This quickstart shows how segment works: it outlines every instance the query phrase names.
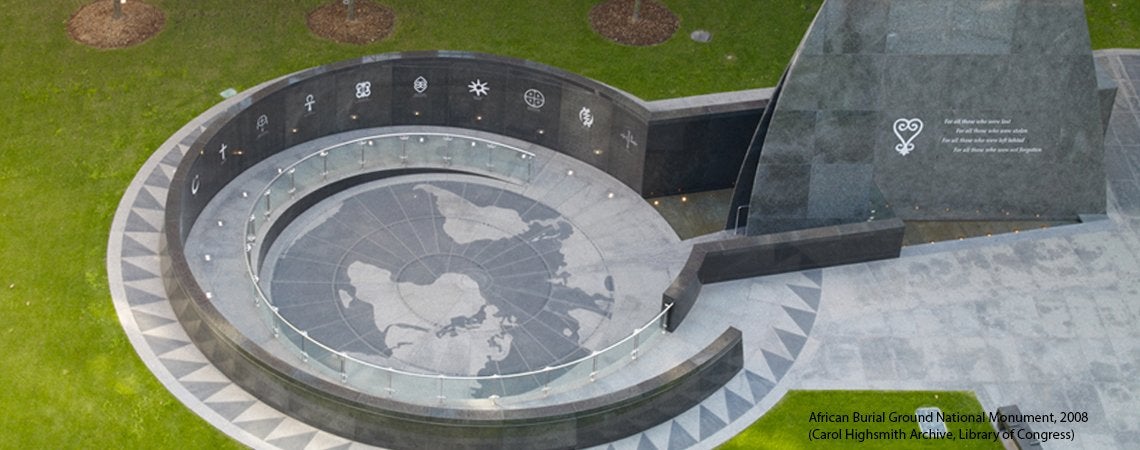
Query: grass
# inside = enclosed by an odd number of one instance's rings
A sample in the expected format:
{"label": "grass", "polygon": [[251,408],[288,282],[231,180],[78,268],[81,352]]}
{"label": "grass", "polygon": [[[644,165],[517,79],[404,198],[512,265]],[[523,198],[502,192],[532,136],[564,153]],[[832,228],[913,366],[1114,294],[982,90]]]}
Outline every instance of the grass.
{"label": "grass", "polygon": [[1125,0],[1086,0],[1086,14],[1089,25],[1093,48],[1097,49],[1120,48],[1135,48],[1140,47],[1140,2]]}
{"label": "grass", "polygon": [[[962,440],[934,439],[913,439],[909,437],[912,430],[919,430],[915,422],[849,423],[831,423],[809,422],[812,413],[840,414],[852,418],[855,411],[861,414],[884,414],[887,418],[891,412],[903,415],[911,415],[920,407],[938,407],[944,413],[976,414],[984,412],[973,393],[958,391],[789,391],[771,410],[739,435],[720,446],[719,450],[751,450],[856,448],[865,449],[1003,449],[1002,444],[989,438]],[[849,440],[809,440],[808,431],[814,428],[826,430],[845,429],[880,431],[899,429],[908,435],[907,439]],[[968,429],[977,432],[993,432],[994,428],[987,422],[954,423],[946,422],[947,430],[956,437],[960,430]]]}
{"label": "grass", "polygon": [[[303,16],[321,0],[150,0],[167,14],[167,28],[151,41],[129,50],[101,51],[73,44],[65,34],[66,19],[88,0],[7,2],[0,18],[0,119],[4,132],[0,145],[0,372],[0,448],[152,448],[156,447],[223,448],[237,445],[187,410],[162,388],[136,357],[120,328],[109,297],[104,260],[110,223],[119,198],[145,159],[181,125],[221,99],[216,94],[229,86],[239,89],[300,69],[362,55],[405,50],[444,49],[481,51],[534,60],[590,76],[648,99],[773,86],[821,1],[817,0],[665,0],[683,19],[679,36],[656,48],[630,48],[612,44],[590,33],[584,18],[594,0],[543,2],[504,0],[459,3],[442,0],[385,0],[398,14],[396,33],[384,42],[358,48],[319,40],[306,31]],[[1097,47],[1140,47],[1138,4],[1123,0],[1115,8],[1106,0],[1088,4]],[[697,27],[711,30],[713,42],[697,45],[685,37]]]}

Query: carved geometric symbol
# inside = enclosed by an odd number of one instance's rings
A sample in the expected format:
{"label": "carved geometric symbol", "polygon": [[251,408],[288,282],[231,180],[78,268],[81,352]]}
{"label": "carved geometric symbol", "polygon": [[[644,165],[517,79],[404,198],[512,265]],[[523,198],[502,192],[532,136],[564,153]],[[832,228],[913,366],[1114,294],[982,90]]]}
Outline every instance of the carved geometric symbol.
{"label": "carved geometric symbol", "polygon": [[469,88],[468,92],[475,94],[476,97],[481,97],[489,94],[489,84],[478,79],[474,80],[467,87]]}
{"label": "carved geometric symbol", "polygon": [[192,195],[196,195],[199,190],[200,186],[200,175],[195,175],[192,181],[191,186],[191,191]]}
{"label": "carved geometric symbol", "polygon": [[536,89],[528,89],[524,94],[524,100],[528,106],[535,109],[539,109],[543,107],[545,103],[545,99],[544,94]]}
{"label": "carved geometric symbol", "polygon": [[923,121],[917,118],[909,119],[900,118],[895,121],[892,128],[900,143],[895,146],[895,150],[902,155],[906,155],[915,149],[913,141],[922,131],[924,127]]}
{"label": "carved geometric symbol", "polygon": [[631,130],[627,129],[621,136],[626,142],[625,150],[629,150],[631,145],[636,146],[638,145],[634,138],[633,134],[632,134]]}
{"label": "carved geometric symbol", "polygon": [[594,118],[590,109],[584,106],[579,113],[579,119],[585,128],[591,128],[594,122]]}
{"label": "carved geometric symbol", "polygon": [[263,114],[258,117],[256,124],[256,127],[259,133],[265,133],[266,129],[269,122],[267,115]]}
{"label": "carved geometric symbol", "polygon": [[305,102],[304,104],[307,109],[308,112],[312,112],[312,108],[313,106],[316,102],[314,96],[315,95],[309,94],[306,97]]}
{"label": "carved geometric symbol", "polygon": [[370,89],[371,87],[371,81],[364,81],[355,84],[355,98],[360,99],[370,97],[371,93]]}
{"label": "carved geometric symbol", "polygon": [[428,87],[428,81],[422,76],[420,76],[414,80],[413,87],[416,92],[420,94],[424,93]]}

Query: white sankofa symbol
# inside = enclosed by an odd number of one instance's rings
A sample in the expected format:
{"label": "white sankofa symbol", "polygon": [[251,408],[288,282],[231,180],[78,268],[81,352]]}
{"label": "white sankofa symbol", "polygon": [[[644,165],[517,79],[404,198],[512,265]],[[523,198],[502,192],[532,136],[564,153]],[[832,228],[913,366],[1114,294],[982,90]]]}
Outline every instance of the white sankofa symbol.
{"label": "white sankofa symbol", "polygon": [[355,98],[360,99],[370,97],[371,93],[370,89],[371,87],[371,81],[364,81],[355,84]]}
{"label": "white sankofa symbol", "polygon": [[428,87],[428,81],[422,76],[420,76],[414,80],[413,87],[416,92],[420,94],[424,93]]}
{"label": "white sankofa symbol", "polygon": [[621,136],[626,142],[625,149],[629,150],[631,145],[636,146],[638,145],[634,138],[633,134],[632,134],[631,130],[627,129]]}
{"label": "white sankofa symbol", "polygon": [[915,149],[914,140],[922,131],[924,127],[923,121],[917,118],[909,119],[904,119],[900,118],[894,122],[892,128],[900,143],[895,146],[895,150],[902,155],[906,155]]}
{"label": "white sankofa symbol", "polygon": [[534,109],[540,109],[544,106],[545,102],[544,94],[536,89],[528,89],[524,94],[524,100],[526,104],[530,107]]}
{"label": "white sankofa symbol", "polygon": [[192,181],[191,186],[191,191],[192,195],[196,195],[198,193],[200,186],[200,177],[199,175],[195,175]]}
{"label": "white sankofa symbol", "polygon": [[221,157],[221,161],[223,164],[226,160],[226,153],[227,145],[223,143],[219,151],[220,157]]}
{"label": "white sankofa symbol", "polygon": [[269,122],[267,115],[263,114],[258,117],[256,124],[256,127],[259,133],[265,133],[266,129]]}
{"label": "white sankofa symbol", "polygon": [[315,95],[310,94],[306,96],[305,103],[304,103],[306,107],[308,112],[312,112],[312,108],[313,106],[316,102],[314,96]]}
{"label": "white sankofa symbol", "polygon": [[468,92],[473,93],[478,98],[489,94],[489,86],[487,82],[483,82],[478,79],[471,82],[467,87],[469,88]]}
{"label": "white sankofa symbol", "polygon": [[583,126],[587,128],[591,128],[594,122],[594,118],[590,109],[584,106],[580,111],[578,116]]}

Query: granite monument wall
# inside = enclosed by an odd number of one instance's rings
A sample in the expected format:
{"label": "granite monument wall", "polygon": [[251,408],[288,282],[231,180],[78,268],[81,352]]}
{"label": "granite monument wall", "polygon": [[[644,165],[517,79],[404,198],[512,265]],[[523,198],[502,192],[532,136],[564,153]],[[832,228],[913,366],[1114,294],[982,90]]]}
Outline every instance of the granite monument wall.
{"label": "granite monument wall", "polygon": [[666,330],[674,331],[695,306],[704,284],[749,278],[767,275],[885,259],[896,258],[900,255],[905,227],[902,221],[896,218],[752,236],[740,237],[701,243],[694,245],[686,264],[663,294],[662,308],[672,303],[672,308],[666,319]]}
{"label": "granite monument wall", "polygon": [[753,178],[747,228],[750,235],[865,220],[870,214],[870,196],[876,185],[900,218],[915,220],[1063,220],[1105,210],[1102,104],[1081,0],[826,0],[791,63],[762,143],[758,169],[745,175]]}
{"label": "granite monument wall", "polygon": [[773,89],[757,89],[649,102],[647,106],[650,112],[643,195],[649,197],[727,188],[732,187],[756,128],[772,94]]}
{"label": "granite monument wall", "polygon": [[283,149],[316,138],[350,130],[399,125],[435,125],[474,129],[505,135],[550,148],[601,169],[644,196],[660,195],[731,187],[755,125],[767,104],[767,89],[651,102],[646,102],[598,82],[565,71],[527,61],[482,54],[442,51],[387,54],[361,58],[305,70],[274,81],[216,119],[192,145],[182,168],[190,185],[181,200],[186,223],[191,223],[218,190],[245,169]]}

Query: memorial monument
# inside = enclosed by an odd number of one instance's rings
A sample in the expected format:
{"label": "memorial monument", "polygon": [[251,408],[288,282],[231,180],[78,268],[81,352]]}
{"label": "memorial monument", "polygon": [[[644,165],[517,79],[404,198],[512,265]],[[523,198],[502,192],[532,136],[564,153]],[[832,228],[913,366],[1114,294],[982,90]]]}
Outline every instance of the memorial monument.
{"label": "memorial monument", "polygon": [[[692,409],[743,370],[746,353],[740,329],[718,323],[693,342],[671,337],[696,305],[702,284],[895,257],[901,250],[904,220],[1072,219],[1105,211],[1103,132],[1113,88],[1099,86],[1080,0],[828,0],[823,6],[777,87],[649,103],[585,77],[531,62],[475,53],[443,51],[377,55],[304,70],[247,91],[215,108],[166,142],[154,174],[139,178],[156,193],[139,194],[129,217],[162,214],[162,230],[130,222],[122,231],[153,233],[152,248],[111,243],[124,255],[153,254],[146,270],[118,260],[126,281],[148,270],[162,274],[161,286],[126,293],[128,305],[153,303],[159,290],[195,346],[229,381],[299,421],[357,441],[384,446],[559,447],[600,445],[653,427]],[[682,242],[643,197],[731,187],[736,181],[725,233]],[[777,367],[766,376],[745,373],[757,403],[787,371],[807,336],[777,332],[788,357],[762,352]],[[818,289],[798,286],[810,309],[773,309],[807,334],[819,304]],[[652,344],[664,340],[671,350],[653,352]]]}
{"label": "memorial monument", "polygon": [[[825,3],[789,65],[760,132],[756,136],[737,184],[734,206],[747,205],[748,235],[867,220],[889,205],[900,218],[920,220],[1072,220],[1083,214],[1101,214],[1105,207],[1102,106],[1097,93],[1097,77],[1081,0],[1022,0],[894,1],[830,0]],[[885,203],[875,205],[879,190]]]}

